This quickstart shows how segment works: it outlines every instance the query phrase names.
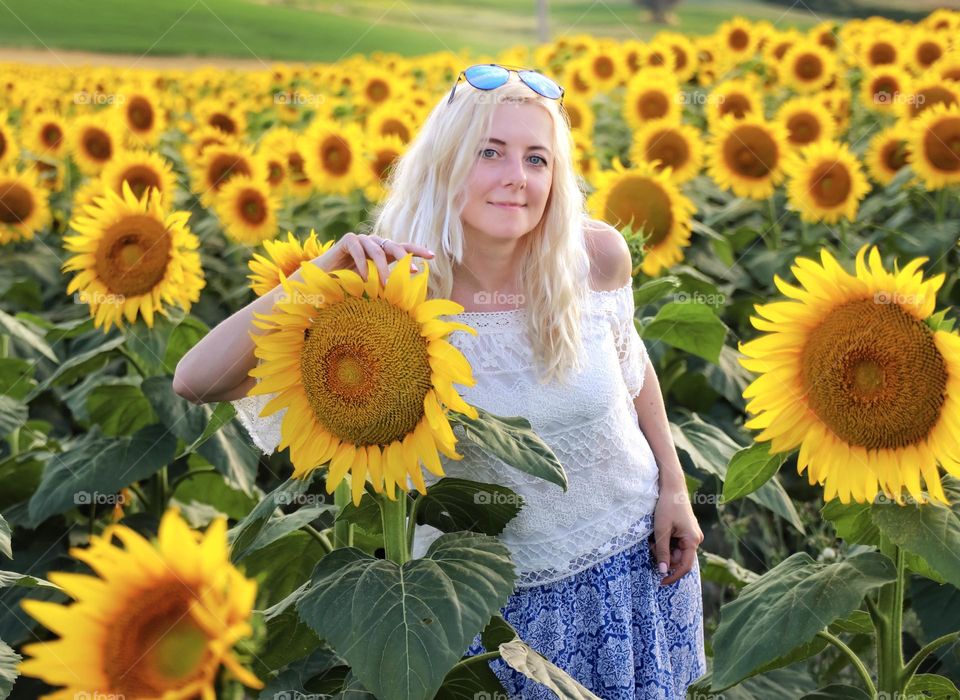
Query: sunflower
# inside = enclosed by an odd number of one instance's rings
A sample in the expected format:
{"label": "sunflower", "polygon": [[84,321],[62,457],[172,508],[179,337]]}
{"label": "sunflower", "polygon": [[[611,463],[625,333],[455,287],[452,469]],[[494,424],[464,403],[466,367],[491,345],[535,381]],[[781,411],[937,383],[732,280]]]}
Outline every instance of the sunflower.
{"label": "sunflower", "polygon": [[950,49],[950,42],[945,35],[923,28],[916,28],[912,30],[905,58],[914,73],[919,74],[931,69]]}
{"label": "sunflower", "polygon": [[14,135],[14,131],[8,123],[6,111],[0,110],[0,169],[15,163],[19,155],[19,149]]}
{"label": "sunflower", "polygon": [[960,87],[951,81],[945,81],[935,78],[917,79],[912,82],[909,95],[898,103],[899,113],[908,120],[913,119],[921,113],[937,105],[960,105]]}
{"label": "sunflower", "polygon": [[311,179],[320,191],[329,194],[345,194],[370,182],[371,174],[365,165],[362,153],[363,135],[362,131],[354,125],[342,125],[321,120],[314,122],[304,136],[303,141],[306,154],[305,168]]}
{"label": "sunflower", "polygon": [[368,139],[365,145],[365,154],[367,165],[371,173],[371,184],[364,189],[365,195],[371,202],[380,202],[386,196],[388,179],[392,169],[398,158],[402,156],[406,149],[405,144],[397,137],[380,137],[372,139]]}
{"label": "sunflower", "polygon": [[856,255],[856,276],[847,273],[824,247],[820,251],[821,263],[800,257],[792,269],[801,286],[793,286],[774,276],[775,285],[791,300],[757,305],[753,325],[768,335],[739,345],[742,366],[761,375],[746,388],[747,411],[755,415],[744,426],[764,430],[755,439],[770,442],[771,453],[791,451],[799,445],[798,472],[808,471],[809,482],[823,484],[825,500],[871,502],[880,491],[902,504],[902,487],[922,503],[921,476],[932,500],[947,503],[937,470],[938,461],[948,473],[960,477],[960,404],[960,338],[955,334],[933,329],[926,322],[935,308],[936,294],[946,277],[942,273],[925,281],[918,269],[928,258],[913,259],[903,269],[885,270],[876,247],[865,256],[866,244]]}
{"label": "sunflower", "polygon": [[828,49],[812,40],[805,39],[796,42],[788,49],[781,62],[778,74],[783,84],[801,93],[809,94],[828,87],[837,76],[837,62],[834,54]]}
{"label": "sunflower", "polygon": [[203,150],[203,154],[192,166],[192,185],[194,192],[200,196],[202,204],[210,207],[217,195],[230,179],[236,176],[245,175],[257,180],[266,180],[266,175],[263,171],[263,161],[255,156],[249,146],[239,145],[218,146],[212,145]]}
{"label": "sunflower", "polygon": [[64,248],[75,254],[62,265],[63,272],[79,271],[66,288],[67,295],[80,290],[81,300],[88,302],[97,329],[105,324],[104,332],[108,332],[114,323],[120,328],[124,316],[131,325],[140,311],[148,327],[153,328],[154,312],[167,316],[163,303],[178,304],[186,311],[199,299],[200,291],[205,285],[198,250],[200,240],[185,226],[190,213],[178,211],[166,216],[161,194],[152,189],[138,199],[125,181],[122,196],[105,187],[101,196],[94,198],[94,204],[75,214],[70,226],[80,235],[64,237]]}
{"label": "sunflower", "polygon": [[33,238],[34,234],[49,224],[51,218],[48,203],[48,195],[40,187],[35,175],[29,171],[18,173],[12,170],[0,171],[0,245]]}
{"label": "sunflower", "polygon": [[256,180],[246,175],[237,175],[229,180],[220,190],[214,199],[212,205],[228,236],[235,241],[249,245],[254,245],[268,238],[273,238],[277,232],[277,222],[276,213],[280,206],[279,198],[272,193],[270,185],[265,181]]}
{"label": "sunflower", "polygon": [[29,149],[39,157],[55,160],[66,154],[67,150],[67,128],[66,121],[61,117],[53,112],[45,111],[28,119],[26,124],[21,127],[24,143]]}
{"label": "sunflower", "polygon": [[910,92],[911,77],[901,67],[894,65],[884,65],[865,72],[860,88],[860,99],[863,105],[871,110],[893,113]]}
{"label": "sunflower", "polygon": [[172,201],[175,184],[175,178],[171,164],[159,154],[154,151],[138,150],[120,151],[104,168],[101,174],[102,181],[117,194],[122,194],[124,181],[129,184],[135,196],[139,198],[151,187],[160,191],[168,203]]}
{"label": "sunflower", "polygon": [[740,119],[748,115],[763,115],[763,109],[762,94],[756,81],[751,79],[729,79],[715,85],[708,97],[705,110],[708,122],[712,124],[727,116]]}
{"label": "sunflower", "polygon": [[693,126],[661,120],[655,122],[651,122],[635,132],[630,154],[631,164],[643,161],[653,163],[660,162],[655,166],[658,171],[669,166],[671,180],[677,184],[681,184],[693,178],[700,172],[703,162],[702,133]]}
{"label": "sunflower", "polygon": [[[30,656],[19,664],[20,672],[62,688],[44,698],[110,697],[214,700],[216,675],[222,665],[247,687],[262,688],[264,684],[239,663],[231,648],[240,640],[254,634],[250,622],[257,589],[256,581],[244,577],[230,562],[225,519],[215,518],[203,535],[190,530],[175,507],[163,514],[155,545],[124,524],[109,524],[101,536],[91,536],[89,548],[71,548],[70,555],[90,566],[95,575],[53,572],[48,577],[75,600],[68,604],[26,599],[21,606],[30,616],[59,636],[57,640],[24,645],[23,652]],[[113,544],[115,536],[124,546]]]}
{"label": "sunflower", "polygon": [[315,231],[311,229],[309,237],[302,243],[289,231],[286,242],[279,238],[261,242],[267,256],[254,253],[248,265],[253,274],[247,276],[251,281],[250,287],[258,297],[271,291],[286,277],[290,276],[299,269],[302,262],[313,260],[327,252],[335,244],[333,240],[320,244]]}
{"label": "sunflower", "polygon": [[945,81],[960,82],[960,51],[954,50],[942,59],[932,68],[931,73],[938,76]]}
{"label": "sunflower", "polygon": [[855,217],[860,201],[870,190],[870,186],[855,155],[851,152],[847,144],[834,141],[820,141],[804,147],[787,159],[785,167],[788,177],[787,192],[789,207],[799,211],[802,221],[835,223],[842,217],[852,221]]}
{"label": "sunflower", "polygon": [[649,163],[640,161],[629,169],[624,168],[618,159],[614,158],[612,170],[599,173],[596,177],[596,191],[589,197],[588,206],[592,215],[618,228],[628,228],[631,235],[644,234],[646,238],[643,243],[643,261],[636,267],[652,277],[683,259],[683,248],[689,246],[691,233],[691,220],[696,208],[691,201],[681,193],[677,185],[671,181],[669,168],[659,172]]}
{"label": "sunflower", "polygon": [[772,195],[776,186],[784,178],[783,167],[787,146],[787,133],[778,123],[769,122],[759,117],[747,117],[739,121],[729,117],[718,123],[716,132],[712,135],[707,147],[708,174],[721,188],[730,189],[738,196],[756,199],[764,199]]}
{"label": "sunflower", "polygon": [[370,135],[397,136],[405,143],[409,143],[413,138],[416,132],[415,121],[409,113],[396,105],[389,104],[378,108],[368,114],[365,126],[366,133]]}
{"label": "sunflower", "polygon": [[691,80],[695,74],[698,66],[697,51],[693,41],[685,35],[675,32],[658,32],[655,42],[664,44],[673,55],[673,71],[678,82],[682,84]]}
{"label": "sunflower", "polygon": [[87,175],[98,175],[115,155],[118,149],[117,126],[113,121],[100,114],[91,114],[79,117],[75,120],[70,131],[69,140],[70,150],[74,160],[81,172]]}
{"label": "sunflower", "polygon": [[225,135],[236,139],[242,137],[246,131],[247,126],[244,112],[235,106],[231,108],[225,107],[222,100],[214,98],[209,98],[197,103],[193,109],[195,121],[202,127],[210,127],[216,129]]}
{"label": "sunflower", "polygon": [[568,98],[565,94],[562,109],[566,113],[569,120],[572,131],[579,132],[591,138],[593,137],[593,133],[595,121],[595,114],[589,103],[585,100],[576,96],[571,96]]}
{"label": "sunflower", "polygon": [[139,147],[147,147],[155,145],[167,124],[167,120],[164,111],[161,107],[159,94],[150,89],[131,89],[120,95],[122,99],[118,99],[116,109],[126,128],[131,145]]}
{"label": "sunflower", "polygon": [[917,174],[924,182],[927,189],[938,190],[948,186],[960,183],[960,107],[956,106],[937,105],[923,113],[910,123],[908,142],[908,160]]}
{"label": "sunflower", "polygon": [[405,95],[411,87],[408,81],[398,81],[398,76],[386,70],[372,64],[367,67],[355,88],[355,99],[366,109],[374,109],[394,101],[400,95]]}
{"label": "sunflower", "polygon": [[902,63],[902,48],[904,41],[901,29],[894,22],[884,22],[876,24],[890,31],[876,32],[865,35],[859,48],[861,63],[867,70],[886,65],[898,65]]}
{"label": "sunflower", "polygon": [[723,22],[716,31],[723,51],[736,63],[740,63],[752,57],[757,48],[760,37],[753,24],[748,20],[742,17],[734,17],[733,19]]}
{"label": "sunflower", "polygon": [[639,72],[628,81],[623,106],[623,115],[628,124],[635,129],[639,128],[649,121],[664,119],[679,121],[682,110],[683,94],[678,84],[671,74],[661,71],[647,70]]}
{"label": "sunflower", "polygon": [[575,170],[587,183],[592,183],[597,172],[599,172],[600,168],[592,139],[580,133],[574,132],[572,134],[574,147],[573,155],[574,159]]}
{"label": "sunflower", "polygon": [[436,450],[457,461],[463,457],[455,451],[456,440],[441,403],[476,420],[478,412],[460,398],[452,382],[470,387],[475,383],[469,363],[444,337],[456,329],[476,334],[475,330],[461,323],[441,321],[436,316],[461,313],[464,307],[445,299],[426,300],[429,267],[421,275],[410,276],[411,253],[396,263],[385,285],[381,286],[376,266],[368,260],[368,281],[348,269],[329,274],[310,262],[299,268],[305,282],[283,279],[284,297],[276,303],[272,314],[255,314],[255,325],[268,331],[263,334],[250,333],[256,345],[255,354],[264,361],[249,373],[261,379],[249,394],[279,393],[261,411],[265,417],[287,407],[281,427],[280,449],[289,446],[295,477],[301,478],[329,462],[326,490],[331,494],[349,471],[354,504],[359,504],[368,477],[376,491],[396,500],[394,485],[406,492],[408,475],[420,493],[427,493],[419,461],[434,475],[444,475]]}
{"label": "sunflower", "polygon": [[650,69],[667,71],[676,76],[675,70],[676,56],[668,45],[661,42],[654,41],[649,44],[642,45],[637,53],[636,58],[639,72]]}
{"label": "sunflower", "polygon": [[833,117],[819,99],[803,96],[790,99],[783,103],[778,110],[774,121],[783,127],[787,134],[787,142],[796,147],[801,147],[818,140],[834,138],[836,131],[836,124]]}
{"label": "sunflower", "polygon": [[898,172],[907,164],[907,142],[908,136],[903,129],[897,126],[892,126],[881,131],[872,138],[865,157],[865,162],[867,169],[874,181],[882,185],[886,185],[890,183]]}

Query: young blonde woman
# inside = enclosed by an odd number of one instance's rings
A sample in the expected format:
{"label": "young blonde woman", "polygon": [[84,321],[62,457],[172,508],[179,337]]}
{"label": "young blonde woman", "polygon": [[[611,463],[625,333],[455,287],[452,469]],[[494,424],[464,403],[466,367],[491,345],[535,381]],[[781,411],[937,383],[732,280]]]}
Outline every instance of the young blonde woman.
{"label": "young blonde woman", "polygon": [[[630,254],[622,236],[610,226],[587,218],[572,159],[569,123],[562,109],[562,89],[538,73],[487,66],[469,69],[434,109],[392,174],[390,196],[377,213],[370,235],[345,234],[327,253],[311,262],[327,270],[349,267],[365,278],[367,257],[375,263],[384,281],[390,265],[410,252],[430,262],[430,295],[451,298],[466,309],[454,319],[475,327],[479,334],[454,333],[450,339],[469,359],[478,383],[460,391],[466,401],[502,416],[525,416],[564,465],[569,490],[525,475],[463,441],[457,444],[463,460],[442,459],[446,475],[510,486],[526,503],[499,538],[511,551],[519,576],[517,588],[501,612],[527,643],[603,699],[685,698],[687,686],[705,672],[701,588],[696,551],[703,537],[689,503],[656,375],[635,327]],[[221,323],[179,363],[174,390],[196,402],[232,400],[254,441],[268,454],[278,446],[283,411],[263,419],[258,412],[273,395],[243,398],[256,380],[246,375],[256,362],[249,334],[253,312],[269,312],[279,287]],[[513,698],[552,698],[556,695],[495,660],[489,664]],[[421,556],[438,532],[418,525],[414,556]],[[465,654],[485,652],[478,636]]]}

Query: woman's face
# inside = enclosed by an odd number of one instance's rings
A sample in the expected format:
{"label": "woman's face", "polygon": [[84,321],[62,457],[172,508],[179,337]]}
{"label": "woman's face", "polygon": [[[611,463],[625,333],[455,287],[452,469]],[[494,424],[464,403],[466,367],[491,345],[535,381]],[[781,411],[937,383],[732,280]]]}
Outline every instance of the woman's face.
{"label": "woman's face", "polygon": [[[494,238],[518,239],[533,230],[541,220],[551,188],[554,156],[551,150],[552,124],[551,116],[542,106],[531,103],[503,103],[496,106],[489,141],[478,148],[478,156],[467,183],[465,206],[460,215],[467,237],[478,235]],[[516,206],[503,206],[506,202]]]}

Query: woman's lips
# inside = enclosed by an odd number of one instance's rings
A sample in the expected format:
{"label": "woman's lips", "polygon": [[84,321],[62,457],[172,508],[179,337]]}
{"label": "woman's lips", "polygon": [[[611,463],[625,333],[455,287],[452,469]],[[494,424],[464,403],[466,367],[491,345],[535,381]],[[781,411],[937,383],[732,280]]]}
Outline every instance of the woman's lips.
{"label": "woman's lips", "polygon": [[491,203],[490,204],[501,209],[514,210],[522,208],[527,205],[503,204]]}

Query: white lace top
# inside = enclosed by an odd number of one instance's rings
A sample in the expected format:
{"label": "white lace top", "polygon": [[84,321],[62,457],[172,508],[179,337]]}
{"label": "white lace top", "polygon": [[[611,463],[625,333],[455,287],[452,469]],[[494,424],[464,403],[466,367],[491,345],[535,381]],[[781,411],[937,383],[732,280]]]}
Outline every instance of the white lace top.
{"label": "white lace top", "polygon": [[[500,416],[524,416],[557,456],[567,474],[568,490],[518,471],[463,439],[462,427],[454,426],[462,461],[439,456],[447,476],[505,485],[523,497],[525,505],[498,537],[509,548],[518,571],[517,587],[536,586],[573,575],[645,539],[651,531],[651,518],[658,496],[658,465],[639,425],[633,401],[642,388],[647,352],[635,328],[632,286],[610,291],[591,290],[583,319],[583,369],[563,382],[538,383],[531,349],[526,337],[526,310],[464,313],[446,317],[476,327],[478,336],[456,331],[448,338],[470,361],[477,384],[469,388],[457,386],[465,401]],[[275,394],[242,398],[232,402],[256,445],[270,454],[280,442],[280,425],[285,409],[263,419],[258,412]],[[416,526],[413,556],[422,556],[440,531],[428,526]],[[427,486],[439,479],[424,470]]]}

